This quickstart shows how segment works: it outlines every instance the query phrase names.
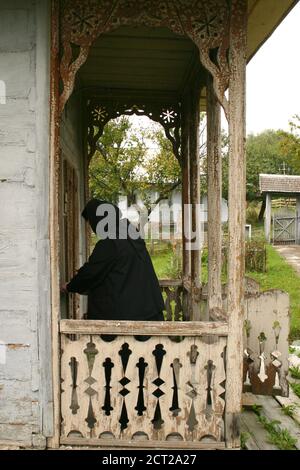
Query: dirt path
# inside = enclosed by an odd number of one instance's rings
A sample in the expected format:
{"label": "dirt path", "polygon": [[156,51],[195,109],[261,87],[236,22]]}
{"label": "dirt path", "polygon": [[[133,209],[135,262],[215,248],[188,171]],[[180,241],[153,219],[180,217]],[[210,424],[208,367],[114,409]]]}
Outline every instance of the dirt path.
{"label": "dirt path", "polygon": [[281,256],[283,256],[290,265],[294,268],[296,272],[300,275],[300,245],[275,245],[274,247],[278,252]]}

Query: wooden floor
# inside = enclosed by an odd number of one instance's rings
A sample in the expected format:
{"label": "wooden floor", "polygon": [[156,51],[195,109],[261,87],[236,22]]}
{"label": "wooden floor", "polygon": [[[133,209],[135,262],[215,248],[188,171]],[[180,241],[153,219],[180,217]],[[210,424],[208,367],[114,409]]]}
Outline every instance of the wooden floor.
{"label": "wooden floor", "polygon": [[[280,446],[273,444],[271,434],[261,422],[257,414],[259,412],[264,421],[268,423],[272,422],[276,422],[277,429],[284,431],[282,435],[284,445],[284,436],[290,436],[295,439],[294,450],[300,450],[300,400],[290,388],[290,393],[288,398],[280,397],[258,396],[250,394],[245,394],[243,401],[242,424],[242,441],[246,450],[281,450]],[[287,415],[291,412],[292,416]]]}

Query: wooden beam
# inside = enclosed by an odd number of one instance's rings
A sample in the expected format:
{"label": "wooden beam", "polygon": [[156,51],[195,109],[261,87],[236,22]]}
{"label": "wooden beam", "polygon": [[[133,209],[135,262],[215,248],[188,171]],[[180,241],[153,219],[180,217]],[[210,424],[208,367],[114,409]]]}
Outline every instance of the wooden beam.
{"label": "wooden beam", "polygon": [[189,139],[190,183],[191,226],[191,235],[194,235],[193,240],[190,236],[191,250],[191,320],[200,320],[200,296],[201,262],[200,237],[200,185],[199,162],[199,139],[200,103],[200,92],[199,87],[194,87],[192,92],[189,128]]}
{"label": "wooden beam", "polygon": [[90,335],[97,334],[104,334],[129,335],[172,336],[197,336],[208,335],[227,336],[228,332],[228,324],[225,322],[200,322],[182,321],[178,322],[142,321],[123,321],[91,320],[60,320],[60,333],[67,334],[86,334]]}
{"label": "wooden beam", "polygon": [[245,249],[244,237],[245,227],[246,166],[245,161],[245,82],[246,62],[247,0],[232,0],[231,5],[230,48],[229,111],[229,239],[228,262],[228,312],[229,332],[226,359],[227,378],[226,383],[226,404],[225,425],[226,445],[231,448],[238,448],[240,444],[240,421],[242,386],[244,301]]}
{"label": "wooden beam", "polygon": [[60,424],[60,381],[59,383],[60,369],[59,325],[60,307],[59,276],[59,210],[58,205],[60,165],[59,134],[59,28],[59,4],[58,0],[52,0],[51,7],[51,68],[50,91],[50,183],[49,206],[50,221],[49,225],[50,237],[50,257],[51,279],[51,295],[52,317],[51,331],[52,335],[52,369],[53,385],[54,421],[54,432],[53,437],[48,439],[48,446],[52,448],[59,448]]}
{"label": "wooden beam", "polygon": [[265,237],[267,242],[270,243],[271,237],[271,211],[272,201],[272,197],[270,193],[266,193],[266,200],[265,219],[265,224],[264,222],[265,230]]}
{"label": "wooden beam", "polygon": [[208,74],[207,81],[207,171],[208,193],[208,314],[210,318],[211,311],[222,310],[222,296],[221,275],[222,253],[222,226],[221,213],[222,191],[222,172],[221,149],[221,114],[220,105],[215,94],[213,86],[213,80],[210,74]]}
{"label": "wooden beam", "polygon": [[189,153],[189,126],[190,104],[189,95],[186,95],[183,100],[182,119],[181,154],[182,196],[182,269],[183,283],[186,288],[183,295],[183,308],[186,319],[190,319],[190,301],[189,289],[191,277],[191,260],[190,251],[188,248],[188,242],[190,231],[190,225],[191,227],[189,206],[190,202],[190,194],[189,190],[190,186]]}
{"label": "wooden beam", "polygon": [[103,447],[105,450],[110,449],[119,448],[146,449],[171,449],[173,450],[178,449],[210,450],[225,449],[225,442],[199,442],[162,440],[132,440],[128,441],[124,440],[111,439],[81,438],[69,437],[67,438],[61,438],[61,445],[84,446],[94,446]]}

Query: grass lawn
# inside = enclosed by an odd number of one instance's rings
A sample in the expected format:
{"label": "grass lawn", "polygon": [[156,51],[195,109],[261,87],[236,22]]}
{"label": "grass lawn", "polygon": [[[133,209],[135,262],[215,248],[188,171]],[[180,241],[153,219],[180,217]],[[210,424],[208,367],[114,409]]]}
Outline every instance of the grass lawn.
{"label": "grass lawn", "polygon": [[[280,289],[289,293],[290,299],[291,321],[290,339],[300,339],[300,278],[293,269],[278,253],[273,247],[268,245],[267,248],[267,273],[249,272],[246,274],[258,281],[261,287],[261,290],[276,289]],[[159,278],[168,278],[171,267],[172,253],[170,249],[162,253],[153,256],[152,259],[155,270]],[[207,277],[207,270],[206,259],[204,257],[202,267],[202,281],[206,283]]]}
{"label": "grass lawn", "polygon": [[259,282],[262,290],[273,289],[280,289],[289,293],[290,298],[291,324],[290,335],[291,339],[300,339],[300,278],[294,270],[278,252],[271,246],[267,246],[267,273],[256,273],[252,272],[247,274]]}

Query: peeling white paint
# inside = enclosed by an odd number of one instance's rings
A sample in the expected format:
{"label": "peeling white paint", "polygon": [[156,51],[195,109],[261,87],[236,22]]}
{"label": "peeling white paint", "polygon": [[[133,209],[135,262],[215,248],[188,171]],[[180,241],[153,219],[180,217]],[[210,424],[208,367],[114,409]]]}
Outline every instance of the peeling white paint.
{"label": "peeling white paint", "polygon": [[4,342],[0,341],[0,364],[6,364],[6,344]]}
{"label": "peeling white paint", "polygon": [[0,80],[0,104],[6,104],[6,83],[2,80]]}

